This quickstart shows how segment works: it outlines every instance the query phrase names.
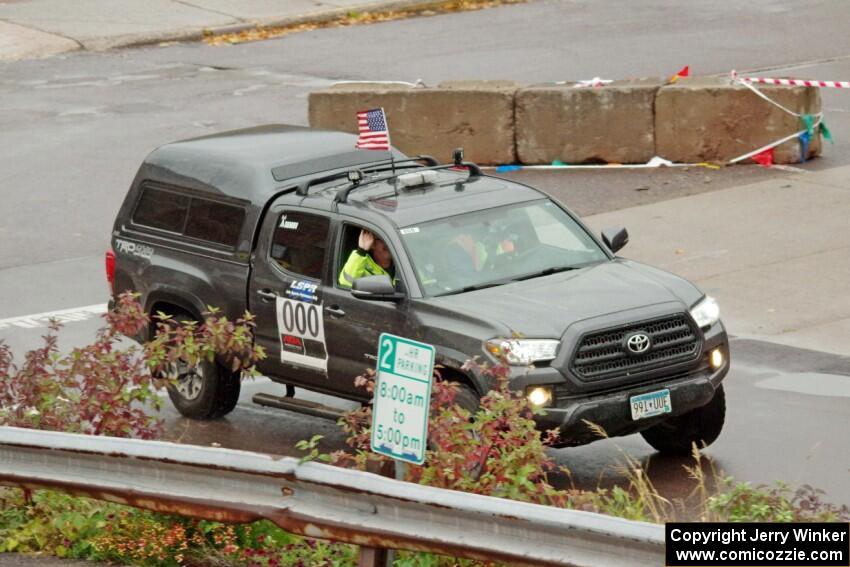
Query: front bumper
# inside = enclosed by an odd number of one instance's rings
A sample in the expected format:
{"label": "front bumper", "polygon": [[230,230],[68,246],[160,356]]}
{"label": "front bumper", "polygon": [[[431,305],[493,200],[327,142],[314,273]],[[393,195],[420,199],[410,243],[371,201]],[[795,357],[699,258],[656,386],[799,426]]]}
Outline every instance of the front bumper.
{"label": "front bumper", "polygon": [[[561,441],[556,446],[573,446],[586,444],[601,438],[588,423],[601,427],[608,437],[622,436],[638,432],[672,417],[683,414],[709,403],[729,369],[728,357],[726,363],[716,371],[702,370],[681,377],[636,386],[626,390],[573,399],[560,407],[545,408],[545,414],[534,416],[539,430],[559,429]],[[672,412],[651,418],[636,421],[632,420],[630,397],[663,389],[670,390]]]}
{"label": "front bumper", "polygon": [[[557,382],[551,379],[554,369],[537,369],[512,382],[523,390],[533,384],[549,383],[555,392],[553,406],[542,409],[546,413],[534,416],[538,427],[542,431],[556,429],[560,431],[560,443],[556,446],[573,446],[585,444],[600,439],[599,435],[588,423],[594,424],[604,430],[607,437],[628,435],[648,428],[669,418],[684,414],[709,403],[730,369],[728,338],[721,322],[705,333],[703,348],[696,364],[687,369],[671,370],[669,374],[660,372],[644,380],[610,389],[587,393],[572,391],[562,376]],[[632,419],[630,397],[664,389],[670,390],[672,412],[636,421]],[[709,365],[709,353],[718,347],[725,357],[721,367],[714,369]]]}

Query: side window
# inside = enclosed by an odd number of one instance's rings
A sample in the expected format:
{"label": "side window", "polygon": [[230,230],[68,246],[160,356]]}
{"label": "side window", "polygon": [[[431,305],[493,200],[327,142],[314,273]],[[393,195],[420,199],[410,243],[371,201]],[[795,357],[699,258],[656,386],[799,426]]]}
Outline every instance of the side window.
{"label": "side window", "polygon": [[173,232],[182,233],[190,200],[188,196],[164,190],[147,187],[143,189],[142,195],[136,208],[132,220],[136,224]]}
{"label": "side window", "polygon": [[350,290],[350,285],[340,286],[339,277],[342,273],[344,267],[351,256],[351,253],[358,248],[358,241],[361,227],[345,223],[342,233],[339,249],[338,264],[335,269],[334,273],[337,277],[335,279],[335,284],[339,287],[344,287]]}
{"label": "side window", "polygon": [[245,216],[245,210],[240,207],[198,198],[192,198],[187,220],[185,235],[191,237],[223,245],[234,246],[238,243],[238,238]]}
{"label": "side window", "polygon": [[288,211],[279,215],[271,247],[271,258],[287,271],[314,279],[321,279],[323,265],[326,253],[330,220],[326,217],[305,213]]}
{"label": "side window", "polygon": [[[402,291],[404,287],[396,272],[395,265],[395,260],[389,247],[382,239],[381,235],[375,234],[368,261],[362,262],[355,261],[352,267],[348,262],[352,257],[352,253],[358,249],[360,235],[363,228],[359,226],[346,223],[342,232],[339,250],[338,264],[335,270],[335,286],[341,288],[350,289],[353,280],[364,276],[382,273],[387,273],[395,283],[397,290]],[[348,273],[347,268],[353,269],[354,273]]]}
{"label": "side window", "polygon": [[132,218],[133,224],[164,230],[213,243],[233,247],[238,244],[238,237],[242,227],[246,213],[244,208],[237,206],[152,187],[144,187]]}

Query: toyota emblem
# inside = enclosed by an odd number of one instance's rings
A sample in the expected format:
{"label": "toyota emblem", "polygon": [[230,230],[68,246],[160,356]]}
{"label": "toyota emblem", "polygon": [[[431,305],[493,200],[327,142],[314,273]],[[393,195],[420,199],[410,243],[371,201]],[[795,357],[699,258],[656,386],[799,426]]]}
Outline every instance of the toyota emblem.
{"label": "toyota emblem", "polygon": [[644,354],[649,348],[651,343],[648,335],[644,333],[635,333],[628,337],[626,341],[626,346],[629,352],[633,354]]}

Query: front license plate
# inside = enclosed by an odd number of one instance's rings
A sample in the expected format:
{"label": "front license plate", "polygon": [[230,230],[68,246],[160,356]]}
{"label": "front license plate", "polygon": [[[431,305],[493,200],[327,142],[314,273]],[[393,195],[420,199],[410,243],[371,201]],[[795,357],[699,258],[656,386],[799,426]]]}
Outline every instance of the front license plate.
{"label": "front license plate", "polygon": [[632,419],[637,420],[651,417],[671,412],[671,403],[670,392],[667,388],[663,390],[630,397]]}

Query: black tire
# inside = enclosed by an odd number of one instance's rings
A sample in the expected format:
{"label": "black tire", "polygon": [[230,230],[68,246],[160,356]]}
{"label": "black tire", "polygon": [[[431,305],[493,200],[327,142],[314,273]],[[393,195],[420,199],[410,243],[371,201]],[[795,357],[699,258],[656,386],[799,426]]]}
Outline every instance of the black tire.
{"label": "black tire", "polygon": [[[173,404],[180,414],[189,418],[203,420],[218,419],[232,411],[238,402],[241,388],[241,371],[234,372],[217,362],[204,361],[193,367],[181,361],[172,365],[163,377],[177,378],[176,385],[169,381],[167,387],[168,394]],[[192,320],[190,316],[180,315],[173,318],[179,322]]]}
{"label": "black tire", "polygon": [[691,453],[693,443],[700,449],[708,446],[716,440],[720,434],[725,420],[725,393],[722,385],[717,388],[713,398],[709,403],[680,416],[674,417],[641,432],[644,439],[655,449],[661,453],[679,455]]}
{"label": "black tire", "polygon": [[480,398],[476,392],[470,387],[459,382],[457,392],[455,399],[455,404],[470,412],[473,417],[478,410],[480,403]]}

